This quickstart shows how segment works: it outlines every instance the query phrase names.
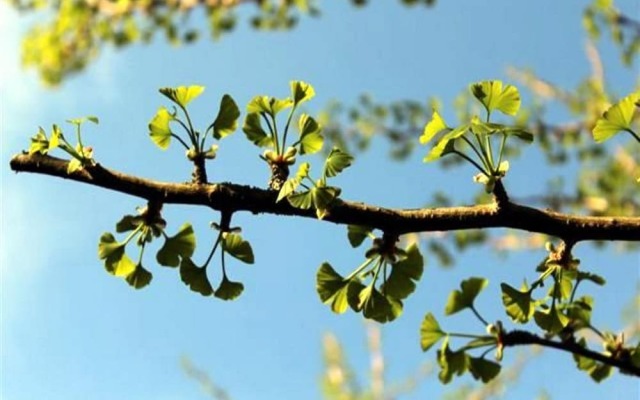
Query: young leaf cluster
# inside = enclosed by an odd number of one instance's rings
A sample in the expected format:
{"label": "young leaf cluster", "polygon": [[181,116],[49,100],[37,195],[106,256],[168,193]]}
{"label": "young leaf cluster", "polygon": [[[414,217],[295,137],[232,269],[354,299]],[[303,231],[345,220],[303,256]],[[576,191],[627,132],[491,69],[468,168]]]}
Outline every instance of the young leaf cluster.
{"label": "young leaf cluster", "polygon": [[[222,97],[217,115],[203,133],[195,129],[186,106],[203,93],[205,87],[196,85],[190,86],[180,86],[176,88],[161,88],[159,92],[173,102],[174,106],[172,112],[162,105],[149,123],[149,134],[151,139],[160,149],[165,150],[169,147],[173,137],[185,148],[187,158],[194,162],[199,159],[215,159],[218,147],[215,143],[208,147],[206,142],[209,137],[219,140],[233,133],[237,127],[237,120],[240,114],[239,109],[231,96],[226,94]],[[176,124],[181,127],[186,137],[178,135],[172,128],[172,123]],[[179,116],[176,106],[181,110],[183,117]]]}
{"label": "young leaf cluster", "polygon": [[81,129],[82,124],[87,121],[99,124],[98,118],[94,116],[77,118],[66,121],[76,126],[76,136],[77,142],[75,146],[71,145],[65,137],[61,129],[58,125],[54,124],[49,138],[41,126],[37,133],[31,139],[31,144],[28,151],[29,154],[40,154],[45,155],[54,149],[59,148],[71,156],[67,169],[67,173],[70,174],[81,169],[86,165],[93,165],[93,148],[84,146],[82,142]]}
{"label": "young leaf cluster", "polygon": [[[492,111],[499,111],[506,115],[515,116],[520,108],[521,101],[518,89],[511,85],[504,85],[500,80],[478,82],[471,85],[470,90],[477,101],[482,105],[486,112],[486,117],[484,121],[474,114],[467,123],[454,128],[449,127],[438,112],[434,111],[431,119],[425,126],[419,142],[426,145],[434,140],[435,144],[424,159],[425,162],[431,162],[449,154],[455,154],[470,163],[479,171],[474,180],[485,185],[485,189],[489,193],[493,191],[496,181],[505,176],[509,168],[509,161],[503,160],[506,142],[509,138],[515,137],[528,143],[533,142],[533,135],[521,127],[491,122]],[[496,156],[494,141],[499,140],[499,145]],[[473,154],[466,154],[465,148],[470,149]]]}
{"label": "young leaf cluster", "polygon": [[328,304],[335,313],[344,313],[349,306],[354,312],[361,312],[365,318],[370,319],[383,323],[391,321],[400,316],[403,310],[403,300],[413,293],[422,275],[424,267],[424,260],[416,244],[411,244],[405,249],[401,249],[395,246],[398,237],[385,235],[381,238],[375,238],[369,228],[356,226],[349,226],[349,240],[353,247],[359,246],[367,236],[374,237],[373,245],[365,254],[366,260],[346,277],[339,274],[327,261],[321,265],[316,276],[316,289],[322,302]]}
{"label": "young leaf cluster", "polygon": [[[254,256],[250,243],[241,237],[239,228],[222,229],[216,223],[211,225],[220,231],[208,257],[202,266],[196,265],[192,258],[196,248],[196,236],[190,223],[184,223],[172,237],[165,232],[166,222],[161,218],[159,207],[151,205],[140,210],[138,215],[126,215],[116,225],[116,233],[130,232],[122,241],[117,241],[112,233],[105,233],[101,236],[98,248],[99,258],[104,260],[105,269],[113,275],[124,278],[130,285],[137,289],[147,286],[152,281],[152,274],[142,264],[145,247],[156,238],[163,237],[164,242],[156,254],[156,260],[159,265],[174,268],[179,267],[180,278],[190,289],[204,296],[213,296],[225,300],[236,299],[243,291],[244,287],[242,283],[233,281],[228,278],[225,255],[229,255],[247,264],[254,264]],[[218,247],[220,248],[222,276],[220,284],[215,290],[208,279],[207,269]],[[139,249],[138,261],[134,263],[126,254],[125,248],[134,239]]]}

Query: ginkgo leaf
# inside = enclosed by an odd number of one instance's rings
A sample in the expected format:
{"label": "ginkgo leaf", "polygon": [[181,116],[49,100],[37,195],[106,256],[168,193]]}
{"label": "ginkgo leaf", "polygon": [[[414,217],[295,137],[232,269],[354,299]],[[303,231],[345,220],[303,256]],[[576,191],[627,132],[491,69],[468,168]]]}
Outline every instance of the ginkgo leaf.
{"label": "ginkgo leaf", "polygon": [[295,105],[300,104],[314,97],[315,93],[314,88],[309,84],[305,82],[301,81],[291,81],[290,83],[293,100]]}
{"label": "ginkgo leaf", "polygon": [[164,107],[160,107],[155,115],[149,124],[149,135],[154,143],[163,150],[165,150],[169,147],[171,140],[171,135],[172,133],[169,124],[175,117]]}
{"label": "ginkgo leaf", "polygon": [[437,111],[434,110],[431,119],[424,128],[423,133],[420,137],[419,140],[421,144],[425,144],[432,140],[436,135],[447,128],[445,121],[442,118]]}
{"label": "ginkgo leaf", "polygon": [[503,87],[502,81],[497,80],[493,81],[485,81],[472,84],[470,89],[472,93],[483,105],[489,114],[496,109],[508,115],[515,115],[518,111],[520,107],[521,101],[520,95],[518,90],[515,86],[507,85]]}
{"label": "ginkgo leaf", "polygon": [[213,124],[213,136],[217,139],[221,139],[229,135],[235,131],[237,127],[237,120],[240,115],[240,112],[238,106],[230,95],[226,94],[222,97],[219,112]]}
{"label": "ginkgo leaf", "polygon": [[622,99],[605,111],[602,117],[597,120],[593,132],[594,140],[597,142],[602,142],[610,138],[621,131],[627,131],[631,129],[631,124],[635,110],[637,106],[636,104],[640,99],[640,92],[636,92]]}
{"label": "ginkgo leaf", "polygon": [[190,86],[180,86],[176,88],[161,88],[159,91],[168,98],[173,101],[177,104],[184,108],[189,103],[194,99],[198,97],[205,90],[204,86],[194,85]]}

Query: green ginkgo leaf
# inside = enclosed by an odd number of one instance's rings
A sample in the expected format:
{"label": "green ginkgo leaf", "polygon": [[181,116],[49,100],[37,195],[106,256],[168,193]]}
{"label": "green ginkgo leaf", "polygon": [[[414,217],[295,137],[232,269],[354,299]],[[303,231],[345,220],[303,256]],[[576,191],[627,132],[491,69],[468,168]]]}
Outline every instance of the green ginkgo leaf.
{"label": "green ginkgo leaf", "polygon": [[174,116],[164,107],[160,107],[155,115],[149,124],[149,134],[151,139],[157,146],[163,150],[165,150],[170,146],[172,132],[169,125],[174,118]]}
{"label": "green ginkgo leaf", "polygon": [[304,102],[309,100],[315,96],[315,92],[313,87],[309,84],[305,82],[301,81],[291,81],[290,84],[293,101],[296,106]]}
{"label": "green ginkgo leaf", "polygon": [[116,232],[121,233],[134,230],[135,229],[144,222],[144,218],[139,215],[125,215],[116,225]]}
{"label": "green ginkgo leaf", "polygon": [[630,131],[633,118],[637,104],[640,99],[640,91],[629,95],[622,99],[617,103],[608,108],[604,113],[602,117],[597,120],[593,132],[595,142],[602,142],[610,138],[621,131]]}
{"label": "green ginkgo leaf", "polygon": [[447,129],[446,123],[442,118],[437,111],[434,110],[432,116],[431,120],[425,126],[423,133],[420,137],[419,140],[421,144],[425,144],[429,142],[439,133],[446,129]]}
{"label": "green ginkgo leaf", "polygon": [[468,357],[466,353],[462,351],[451,351],[448,345],[448,340],[445,339],[442,349],[438,351],[437,360],[438,358],[438,363],[441,369],[439,375],[439,380],[445,384],[450,383],[454,375],[460,376],[465,373],[469,365],[468,361]]}
{"label": "green ginkgo leaf", "polygon": [[348,239],[352,247],[357,247],[361,245],[363,241],[367,238],[372,231],[372,228],[362,226],[352,225],[348,225]]}
{"label": "green ginkgo leaf", "polygon": [[189,258],[193,255],[196,247],[196,238],[193,228],[189,223],[185,223],[180,227],[178,231],[174,236],[166,238],[164,243],[156,255],[156,259],[160,265],[173,267],[177,267],[180,263],[180,259]]}
{"label": "green ginkgo leaf", "polygon": [[35,136],[31,137],[31,144],[29,148],[29,155],[32,155],[38,153],[43,155],[47,153],[49,149],[49,141],[43,128],[41,126]]}
{"label": "green ginkgo leaf", "polygon": [[68,122],[75,125],[81,125],[85,122],[89,121],[95,124],[99,124],[99,120],[98,117],[94,116],[84,116],[86,117],[81,117],[67,120],[67,122]]}
{"label": "green ginkgo leaf", "polygon": [[254,255],[251,246],[249,242],[242,239],[241,235],[235,233],[225,232],[223,235],[222,247],[224,251],[225,251],[235,258],[245,263],[250,264],[254,264]]}
{"label": "green ginkgo leaf", "polygon": [[271,136],[267,134],[262,127],[259,113],[250,113],[246,115],[245,120],[243,126],[243,131],[248,139],[256,145],[260,147],[268,147],[273,145],[273,140]]}
{"label": "green ginkgo leaf", "polygon": [[468,364],[469,369],[473,376],[475,380],[480,380],[484,383],[487,383],[495,378],[499,374],[501,369],[501,365],[493,361],[487,360],[481,357],[468,357]]}
{"label": "green ginkgo leaf", "polygon": [[312,154],[321,150],[323,145],[323,137],[320,133],[322,129],[315,119],[305,113],[300,116],[298,127],[299,125],[300,137],[300,154]]}
{"label": "green ginkgo leaf", "polygon": [[420,342],[422,350],[426,352],[435,344],[441,339],[447,335],[440,327],[440,326],[436,319],[432,313],[427,313],[421,325],[420,332]]}
{"label": "green ginkgo leaf", "polygon": [[132,273],[135,270],[136,266],[124,252],[126,243],[117,242],[111,233],[105,233],[101,236],[98,248],[98,257],[105,260],[105,269],[114,276],[125,277]]}
{"label": "green ginkgo leaf", "polygon": [[488,280],[484,278],[472,277],[461,282],[461,290],[455,290],[451,292],[445,307],[445,315],[450,315],[458,312],[462,310],[473,306],[473,303],[478,294],[485,288],[488,283]]}
{"label": "green ginkgo leaf", "polygon": [[336,147],[334,147],[329,154],[325,162],[324,171],[324,177],[334,177],[336,176],[345,169],[350,166],[353,161],[353,157],[352,156]]}
{"label": "green ginkgo leaf", "polygon": [[558,308],[553,307],[546,311],[535,311],[534,315],[534,319],[537,325],[542,329],[552,334],[556,334],[558,333],[569,324],[570,321],[568,317],[561,312]]}
{"label": "green ginkgo leaf", "polygon": [[535,308],[531,296],[531,290],[520,291],[504,283],[501,284],[502,295],[502,299],[506,312],[514,322],[525,323],[529,321],[534,314]]}
{"label": "green ginkgo leaf", "polygon": [[201,95],[204,90],[204,86],[194,85],[190,86],[180,86],[176,88],[162,88],[158,91],[177,104],[184,108],[194,99]]}
{"label": "green ginkgo leaf", "polygon": [[374,320],[381,323],[384,323],[392,321],[402,314],[402,304],[399,300],[387,297],[378,291],[373,285],[369,285],[362,290],[359,295],[360,303],[359,307],[362,311],[365,318]]}
{"label": "green ginkgo leaf", "polygon": [[273,97],[265,96],[256,96],[247,104],[247,113],[266,113],[270,115],[274,116],[283,110],[292,106],[293,106],[293,102],[290,98],[282,99],[278,99]]}
{"label": "green ginkgo leaf", "polygon": [[184,257],[180,264],[180,272],[181,280],[192,290],[204,296],[209,296],[214,293],[213,289],[208,279],[205,268],[198,267],[192,262],[190,258]]}
{"label": "green ginkgo leaf", "polygon": [[385,296],[390,296],[396,299],[401,300],[409,296],[415,289],[416,283],[421,277],[423,272],[424,264],[423,258],[416,244],[412,243],[406,250],[406,256],[396,263],[392,264],[392,270],[381,289]]}
{"label": "green ginkgo leaf", "polygon": [[140,264],[138,264],[133,272],[124,278],[128,284],[136,289],[140,289],[146,286],[151,282],[152,278],[152,274],[148,271]]}
{"label": "green ginkgo leaf", "polygon": [[350,281],[344,279],[341,275],[336,272],[330,264],[325,262],[320,267],[316,275],[316,290],[322,302],[330,305],[333,312],[338,313],[344,313],[347,309],[349,305],[348,298],[348,286]]}
{"label": "green ginkgo leaf", "polygon": [[119,258],[124,252],[125,243],[121,243],[116,241],[115,237],[111,233],[105,232],[100,238],[98,248],[98,253],[99,259],[105,259],[112,256]]}
{"label": "green ginkgo leaf", "polygon": [[215,291],[215,297],[219,298],[226,301],[235,299],[241,295],[244,289],[244,285],[239,282],[230,281],[225,275],[223,278],[219,286]]}
{"label": "green ginkgo leaf", "polygon": [[493,81],[485,81],[472,84],[470,88],[472,93],[476,99],[482,103],[489,114],[494,110],[498,110],[508,115],[515,115],[518,111],[521,104],[521,100],[519,92],[515,86],[507,85],[503,87],[503,83],[498,80]]}
{"label": "green ginkgo leaf", "polygon": [[222,98],[218,114],[213,124],[213,136],[217,139],[221,139],[233,133],[237,127],[237,120],[240,115],[239,108],[231,96],[226,93]]}
{"label": "green ginkgo leaf", "polygon": [[444,135],[432,149],[424,159],[423,162],[430,162],[440,158],[443,156],[452,152],[455,150],[454,144],[455,140],[464,134],[468,130],[469,126],[467,125],[463,125]]}

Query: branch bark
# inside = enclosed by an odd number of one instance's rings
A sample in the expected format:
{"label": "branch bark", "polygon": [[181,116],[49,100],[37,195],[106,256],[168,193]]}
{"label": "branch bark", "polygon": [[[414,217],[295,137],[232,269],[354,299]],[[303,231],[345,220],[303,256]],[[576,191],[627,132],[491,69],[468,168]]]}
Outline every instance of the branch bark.
{"label": "branch bark", "polygon": [[526,345],[531,345],[535,344],[560,350],[588,358],[619,369],[625,373],[640,377],[640,368],[634,366],[630,359],[620,359],[612,357],[602,353],[596,352],[584,347],[573,341],[560,342],[547,339],[526,331],[515,330],[504,334],[501,338],[503,345],[507,347],[511,346]]}
{"label": "branch bark", "polygon": [[[510,228],[524,231],[542,233],[574,242],[593,240],[628,241],[640,241],[640,217],[597,217],[573,215],[538,209],[518,204],[508,200],[498,207],[497,203],[492,204],[458,207],[407,209],[390,209],[357,202],[337,200],[324,220],[332,223],[360,225],[398,234],[420,232],[494,228]],[[105,168],[97,164],[70,174],[66,173],[68,161],[50,156],[19,154],[11,158],[10,165],[15,172],[28,172],[53,176],[104,188],[150,200],[164,203],[206,206],[216,210],[231,212],[247,211],[256,214],[269,214],[293,216],[317,219],[314,210],[305,210],[292,207],[287,201],[276,202],[277,192],[233,183],[211,183],[207,184],[162,182],[138,177]]]}

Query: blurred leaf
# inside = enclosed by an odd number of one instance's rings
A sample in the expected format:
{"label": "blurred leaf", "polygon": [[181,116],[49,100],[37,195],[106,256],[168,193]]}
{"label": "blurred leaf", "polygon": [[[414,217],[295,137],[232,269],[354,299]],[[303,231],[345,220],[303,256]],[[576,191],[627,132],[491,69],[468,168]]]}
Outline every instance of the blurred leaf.
{"label": "blurred leaf", "polygon": [[448,340],[444,341],[442,349],[438,351],[437,360],[438,358],[438,363],[441,369],[438,376],[440,381],[445,384],[450,383],[454,375],[462,376],[468,367],[468,357],[465,352],[460,351],[452,352],[448,345]]}

